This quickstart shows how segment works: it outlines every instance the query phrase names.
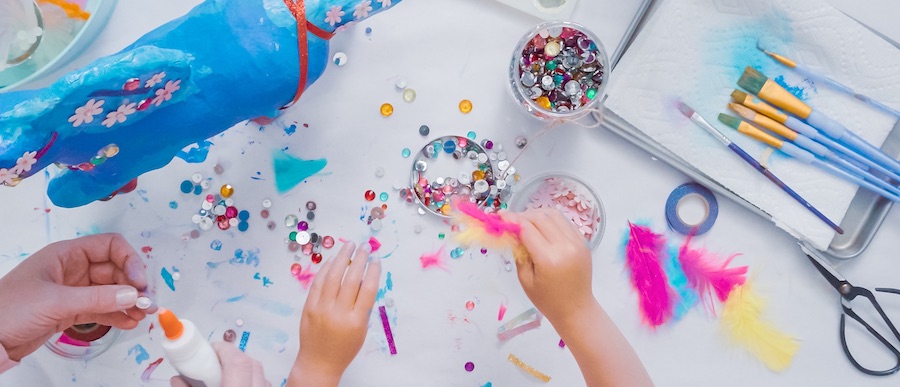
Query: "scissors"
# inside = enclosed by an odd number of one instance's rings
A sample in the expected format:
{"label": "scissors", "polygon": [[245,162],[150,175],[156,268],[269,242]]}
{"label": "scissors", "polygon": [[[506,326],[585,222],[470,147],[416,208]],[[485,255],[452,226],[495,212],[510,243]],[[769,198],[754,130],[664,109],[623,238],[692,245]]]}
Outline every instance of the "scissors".
{"label": "scissors", "polygon": [[[891,321],[887,316],[871,291],[865,288],[854,286],[849,282],[831,265],[829,261],[813,248],[801,243],[800,247],[815,267],[841,296],[841,303],[843,311],[840,322],[840,337],[843,350],[849,361],[861,372],[875,376],[885,376],[890,375],[900,370],[900,351],[885,338],[860,316],[851,309],[850,302],[857,297],[863,297],[870,302],[898,341],[900,341],[900,334]],[[864,326],[870,334],[885,346],[896,358],[897,362],[892,368],[880,371],[868,369],[859,364],[850,352],[845,335],[845,316],[849,316]],[[900,290],[891,288],[875,288],[875,291],[900,295]]]}

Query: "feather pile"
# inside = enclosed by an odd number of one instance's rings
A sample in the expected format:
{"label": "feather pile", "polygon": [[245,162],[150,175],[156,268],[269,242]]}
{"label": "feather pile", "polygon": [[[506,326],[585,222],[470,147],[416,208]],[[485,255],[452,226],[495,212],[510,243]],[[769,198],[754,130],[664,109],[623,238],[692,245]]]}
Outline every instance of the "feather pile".
{"label": "feather pile", "polygon": [[678,260],[690,287],[694,289],[707,306],[711,312],[715,313],[714,301],[712,297],[714,292],[720,302],[725,302],[734,288],[743,284],[746,280],[747,266],[728,268],[729,263],[739,254],[733,254],[721,262],[718,257],[702,248],[691,248],[690,244],[692,236],[688,235],[678,252]]}
{"label": "feather pile", "polygon": [[644,322],[652,327],[660,326],[669,320],[673,315],[673,295],[668,284],[666,273],[661,266],[660,259],[665,250],[665,239],[663,235],[655,233],[648,227],[629,222],[629,235],[625,247],[626,267],[630,270],[632,284],[638,294],[641,314]]}
{"label": "feather pile", "polygon": [[528,252],[520,242],[521,227],[517,224],[503,220],[499,214],[485,213],[477,204],[459,199],[454,205],[454,218],[460,225],[461,231],[456,234],[456,240],[462,245],[467,247],[475,244],[494,249],[511,249],[516,260],[519,264],[528,260]]}
{"label": "feather pile", "polygon": [[789,367],[799,347],[799,343],[793,338],[762,319],[763,301],[747,284],[735,287],[725,301],[720,322],[731,340],[744,347],[773,371],[781,371]]}

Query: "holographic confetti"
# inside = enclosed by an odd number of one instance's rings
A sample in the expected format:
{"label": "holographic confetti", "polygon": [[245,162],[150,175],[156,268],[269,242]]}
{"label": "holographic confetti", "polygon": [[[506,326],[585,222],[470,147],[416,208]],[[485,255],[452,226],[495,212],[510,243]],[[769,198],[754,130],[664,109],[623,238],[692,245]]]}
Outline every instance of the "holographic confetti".
{"label": "holographic confetti", "polygon": [[239,345],[239,349],[243,352],[245,351],[250,335],[250,331],[244,331],[242,334]]}
{"label": "holographic confetti", "polygon": [[508,360],[519,368],[528,373],[534,377],[546,383],[548,383],[551,379],[551,377],[538,371],[534,368],[521,360],[513,354],[509,354]]}

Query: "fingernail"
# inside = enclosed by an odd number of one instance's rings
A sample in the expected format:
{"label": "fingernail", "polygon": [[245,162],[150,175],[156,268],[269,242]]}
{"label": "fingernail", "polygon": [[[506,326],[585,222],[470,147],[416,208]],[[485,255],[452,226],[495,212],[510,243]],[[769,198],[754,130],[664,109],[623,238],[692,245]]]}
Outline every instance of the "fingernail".
{"label": "fingernail", "polygon": [[141,296],[142,297],[138,297],[135,303],[135,306],[140,309],[145,310],[150,308],[153,304],[152,300],[151,299],[147,297]]}
{"label": "fingernail", "polygon": [[365,252],[370,252],[372,247],[371,247],[370,243],[366,242],[365,242],[360,245],[359,249]]}
{"label": "fingernail", "polygon": [[116,303],[120,308],[125,309],[135,306],[138,297],[138,293],[135,288],[127,287],[129,288],[124,288],[116,292]]}

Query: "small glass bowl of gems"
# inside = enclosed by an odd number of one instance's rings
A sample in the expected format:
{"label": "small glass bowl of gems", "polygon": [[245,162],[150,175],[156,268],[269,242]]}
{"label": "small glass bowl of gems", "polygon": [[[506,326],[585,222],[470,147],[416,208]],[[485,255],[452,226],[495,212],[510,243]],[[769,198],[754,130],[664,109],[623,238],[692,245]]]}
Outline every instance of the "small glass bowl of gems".
{"label": "small glass bowl of gems", "polygon": [[[506,201],[510,194],[509,188],[519,179],[501,147],[486,139],[478,143],[475,139],[458,136],[444,136],[427,143],[415,157],[410,176],[410,188],[400,189],[400,196],[408,202],[417,202],[428,212],[443,217],[449,217],[452,210],[451,203],[453,199],[468,200],[495,210],[506,209]],[[496,162],[497,166],[493,166],[492,162]]]}
{"label": "small glass bowl of gems", "polygon": [[592,251],[599,245],[605,230],[606,219],[605,210],[601,200],[594,190],[585,182],[575,177],[562,173],[551,173],[536,177],[526,183],[516,186],[510,205],[511,211],[520,212],[530,209],[553,208],[557,209],[563,214],[565,218],[571,221],[588,242]]}
{"label": "small glass bowl of gems", "polygon": [[607,84],[608,57],[602,44],[594,34],[584,27],[576,23],[559,21],[551,21],[539,25],[525,35],[515,49],[511,62],[509,76],[513,95],[518,103],[526,108],[528,112],[539,118],[549,120],[572,120],[580,118],[595,110]]}
{"label": "small glass bowl of gems", "polygon": [[93,323],[76,325],[55,334],[43,345],[56,355],[66,359],[86,361],[100,355],[117,342],[121,334],[120,330],[112,327]]}

